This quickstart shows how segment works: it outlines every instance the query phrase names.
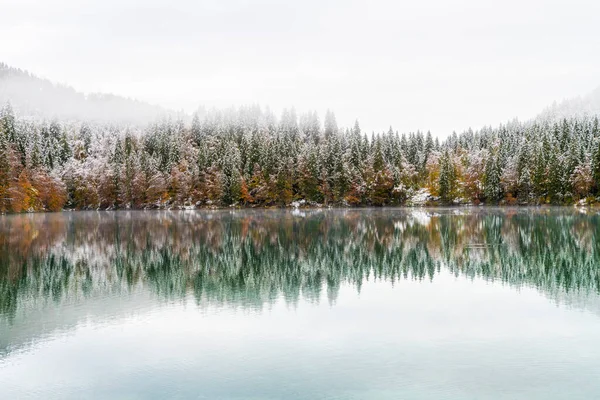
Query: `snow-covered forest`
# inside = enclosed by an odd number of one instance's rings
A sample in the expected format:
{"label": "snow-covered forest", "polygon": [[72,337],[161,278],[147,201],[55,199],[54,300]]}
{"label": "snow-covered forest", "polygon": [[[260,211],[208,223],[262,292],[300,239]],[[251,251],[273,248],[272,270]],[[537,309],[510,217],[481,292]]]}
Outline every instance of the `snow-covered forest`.
{"label": "snow-covered forest", "polygon": [[294,110],[285,110],[278,120],[270,111],[253,106],[194,115],[190,124],[178,119],[164,118],[143,128],[98,123],[49,121],[17,117],[8,104],[2,109],[0,129],[0,206],[3,211],[85,209],[223,206],[286,206],[295,201],[299,204],[365,206],[403,205],[424,194],[430,203],[541,204],[568,204],[585,199],[592,201],[600,192],[600,128],[597,118],[583,117],[553,121],[516,122],[452,135],[441,143],[428,132],[400,133],[393,130],[369,135],[361,131],[358,121],[352,128],[339,128],[332,112],[326,113],[322,124],[317,113],[297,115]]}
{"label": "snow-covered forest", "polygon": [[564,204],[597,202],[600,195],[600,127],[594,110],[598,109],[599,90],[585,98],[552,106],[531,121],[510,123],[451,135],[441,143],[428,132],[363,132],[358,122],[350,127],[338,127],[334,113],[329,110],[322,118],[315,112],[297,114],[294,109],[284,110],[281,117],[257,105],[223,110],[200,111],[191,116],[117,96],[101,95],[86,96],[68,87],[54,84],[23,71],[0,64],[0,99],[6,103],[0,111],[0,213],[65,209],[165,208],[235,206],[371,206],[427,204]]}

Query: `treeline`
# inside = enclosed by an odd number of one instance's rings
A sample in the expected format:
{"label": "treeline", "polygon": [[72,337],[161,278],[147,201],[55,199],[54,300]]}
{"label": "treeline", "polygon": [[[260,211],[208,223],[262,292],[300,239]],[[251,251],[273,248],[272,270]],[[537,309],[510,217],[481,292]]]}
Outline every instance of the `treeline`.
{"label": "treeline", "polygon": [[269,111],[255,106],[196,114],[190,123],[175,119],[163,119],[144,128],[94,123],[46,121],[17,117],[8,104],[0,113],[0,210],[17,212],[32,210],[89,209],[224,206],[285,206],[294,201],[325,205],[376,206],[410,204],[418,196],[433,204],[479,203],[494,204],[568,204],[582,200],[592,202],[600,193],[600,129],[597,117],[582,117],[552,121],[513,122],[498,127],[453,134],[441,144],[428,132],[400,133],[392,131],[367,136],[357,123],[350,129],[338,129],[334,114],[328,111],[322,124],[315,112],[297,116],[294,110],[285,110],[279,120]]}

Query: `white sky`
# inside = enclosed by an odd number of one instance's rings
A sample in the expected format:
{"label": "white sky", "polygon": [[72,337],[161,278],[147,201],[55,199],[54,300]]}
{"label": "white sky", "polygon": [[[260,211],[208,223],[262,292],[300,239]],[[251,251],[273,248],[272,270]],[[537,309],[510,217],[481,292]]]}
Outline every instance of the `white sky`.
{"label": "white sky", "polygon": [[253,0],[0,0],[0,60],[54,81],[66,83],[81,91],[111,92],[190,112],[200,105],[221,107],[254,103],[268,105],[277,112],[293,105],[300,112],[316,108],[322,118],[327,107],[335,111],[339,125],[350,126],[357,117],[365,130],[387,130],[390,124],[399,131],[430,130],[440,138],[455,130],[503,122],[514,117],[531,118],[553,101],[587,93],[600,84],[600,1],[509,0],[409,1],[377,0]]}

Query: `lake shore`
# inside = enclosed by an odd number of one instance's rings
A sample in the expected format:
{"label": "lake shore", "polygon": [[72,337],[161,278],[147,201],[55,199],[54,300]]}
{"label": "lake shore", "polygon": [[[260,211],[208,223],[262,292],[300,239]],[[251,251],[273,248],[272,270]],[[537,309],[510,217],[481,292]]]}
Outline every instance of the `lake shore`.
{"label": "lake shore", "polygon": [[64,212],[95,211],[190,211],[245,210],[325,210],[336,209],[340,210],[393,209],[403,208],[410,209],[434,209],[441,208],[464,209],[502,209],[537,208],[541,209],[546,208],[555,208],[589,210],[600,210],[600,202],[580,204],[579,203],[571,204],[488,204],[482,203],[478,204],[468,203],[450,204],[438,203],[416,204],[399,204],[378,206],[370,205],[347,205],[339,204],[327,205],[321,204],[296,206],[292,205],[232,205],[228,206],[218,205],[178,205],[168,204],[139,207],[74,208],[66,208],[57,211],[47,210],[27,210],[20,212],[0,212],[0,215],[9,215]]}

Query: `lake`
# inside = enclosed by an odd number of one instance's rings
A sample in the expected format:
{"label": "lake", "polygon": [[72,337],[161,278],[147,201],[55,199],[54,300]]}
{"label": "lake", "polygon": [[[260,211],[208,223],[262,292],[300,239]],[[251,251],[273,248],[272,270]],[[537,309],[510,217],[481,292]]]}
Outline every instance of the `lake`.
{"label": "lake", "polygon": [[518,399],[591,399],[600,392],[600,213],[569,208],[442,208],[436,209],[149,211],[75,212],[0,216],[0,399]]}

